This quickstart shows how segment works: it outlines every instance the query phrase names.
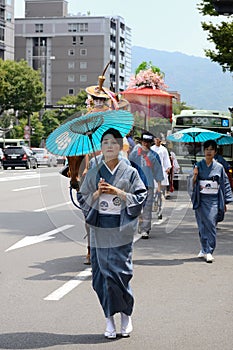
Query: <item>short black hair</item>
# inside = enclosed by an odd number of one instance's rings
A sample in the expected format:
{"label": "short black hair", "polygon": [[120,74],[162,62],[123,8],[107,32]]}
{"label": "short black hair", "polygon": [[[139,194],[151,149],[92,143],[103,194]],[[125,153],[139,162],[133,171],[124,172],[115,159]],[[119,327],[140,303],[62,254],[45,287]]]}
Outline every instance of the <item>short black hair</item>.
{"label": "short black hair", "polygon": [[207,140],[206,142],[205,140],[203,147],[204,145],[204,149],[208,148],[210,145],[216,152],[217,150],[217,144],[215,140]]}
{"label": "short black hair", "polygon": [[106,130],[103,134],[101,138],[101,145],[103,140],[103,139],[105,135],[109,134],[113,136],[116,140],[119,145],[120,145],[121,149],[123,148],[123,138],[121,134],[118,130],[113,128],[110,128]]}
{"label": "short black hair", "polygon": [[141,141],[147,142],[149,143],[153,143],[154,141],[154,135],[149,132],[143,132],[141,135]]}

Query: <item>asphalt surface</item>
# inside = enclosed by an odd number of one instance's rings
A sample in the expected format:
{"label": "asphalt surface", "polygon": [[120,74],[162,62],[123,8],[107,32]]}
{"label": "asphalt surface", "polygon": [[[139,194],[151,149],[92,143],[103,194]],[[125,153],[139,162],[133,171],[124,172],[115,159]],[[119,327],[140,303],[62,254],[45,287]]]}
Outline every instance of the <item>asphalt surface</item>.
{"label": "asphalt surface", "polygon": [[[0,316],[0,349],[71,349],[188,350],[200,349],[213,350],[233,350],[233,232],[232,223],[233,205],[229,205],[224,222],[219,224],[215,260],[211,265],[196,257],[200,248],[197,228],[192,208],[186,191],[176,191],[169,200],[163,200],[163,219],[158,221],[156,213],[153,213],[153,227],[148,240],[137,239],[134,246],[134,276],[131,284],[135,298],[133,321],[134,330],[129,338],[123,339],[118,335],[116,340],[106,340],[103,335],[105,328],[104,316],[91,284],[91,271],[83,263],[86,252],[83,227],[71,204],[60,206],[62,201],[69,202],[68,185],[56,174],[59,169],[40,169],[40,181],[35,177],[39,171],[20,172],[14,171],[0,172],[1,199],[0,204],[0,284],[1,311]],[[27,236],[45,238],[30,245],[8,250]],[[60,227],[64,229],[52,236],[50,231]],[[54,291],[61,291],[57,300],[52,298]],[[119,332],[120,321],[117,314],[116,323]],[[74,288],[67,290],[71,282],[76,283]],[[41,211],[45,205],[47,211]],[[40,185],[40,189],[32,188]],[[63,228],[71,224],[71,228]]]}

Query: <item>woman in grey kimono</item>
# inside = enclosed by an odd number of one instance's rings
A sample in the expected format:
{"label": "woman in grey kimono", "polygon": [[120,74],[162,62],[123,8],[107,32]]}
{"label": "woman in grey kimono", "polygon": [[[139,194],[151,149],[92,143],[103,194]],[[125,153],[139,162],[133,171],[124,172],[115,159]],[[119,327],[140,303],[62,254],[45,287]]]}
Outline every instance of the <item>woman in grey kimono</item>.
{"label": "woman in grey kimono", "polygon": [[196,164],[193,171],[193,191],[192,195],[193,209],[195,209],[195,214],[198,227],[201,246],[201,250],[197,257],[205,258],[208,263],[211,263],[214,259],[213,255],[216,245],[216,230],[217,222],[224,220],[224,214],[226,210],[226,204],[233,201],[232,193],[228,178],[222,165],[217,162],[214,158],[217,150],[217,146],[216,142],[212,140],[209,140],[204,143],[204,152],[205,158]]}
{"label": "woman in grey kimono", "polygon": [[136,169],[133,168],[118,158],[119,153],[123,146],[123,138],[118,130],[111,128],[106,131],[102,136],[101,141],[101,148],[103,155],[103,160],[93,168],[88,171],[77,197],[85,217],[86,221],[90,226],[91,261],[92,269],[92,285],[97,294],[105,315],[107,324],[105,333],[105,337],[110,338],[116,338],[116,329],[114,319],[115,313],[121,313],[121,334],[125,337],[129,336],[132,330],[132,323],[131,316],[133,309],[134,299],[129,283],[133,275],[132,256],[132,250],[134,233],[137,232],[138,217],[141,211],[143,203],[147,195],[146,189]]}

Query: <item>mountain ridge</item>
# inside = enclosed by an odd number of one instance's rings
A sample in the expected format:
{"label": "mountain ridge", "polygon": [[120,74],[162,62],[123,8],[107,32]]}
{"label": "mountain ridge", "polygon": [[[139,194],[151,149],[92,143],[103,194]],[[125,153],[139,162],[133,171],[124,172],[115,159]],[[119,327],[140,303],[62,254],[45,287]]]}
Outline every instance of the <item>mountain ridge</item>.
{"label": "mountain ridge", "polygon": [[156,66],[160,68],[165,74],[165,82],[168,86],[168,91],[177,91],[181,96],[181,101],[187,103],[185,104],[196,109],[211,109],[227,111],[229,106],[233,106],[233,83],[231,74],[229,72],[223,73],[222,69],[219,64],[212,62],[207,58],[203,58],[198,56],[189,55],[179,52],[174,52],[162,51],[154,49],[150,49],[138,46],[132,46],[132,71],[135,72],[135,69],[144,61],[148,62],[150,61]]}

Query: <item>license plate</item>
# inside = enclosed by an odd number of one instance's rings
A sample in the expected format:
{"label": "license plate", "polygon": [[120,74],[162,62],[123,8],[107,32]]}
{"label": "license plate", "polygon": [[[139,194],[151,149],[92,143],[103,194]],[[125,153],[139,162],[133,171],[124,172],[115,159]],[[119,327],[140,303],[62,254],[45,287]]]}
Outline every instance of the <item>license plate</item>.
{"label": "license plate", "polygon": [[12,155],[11,158],[12,159],[16,159],[18,157],[16,155]]}

